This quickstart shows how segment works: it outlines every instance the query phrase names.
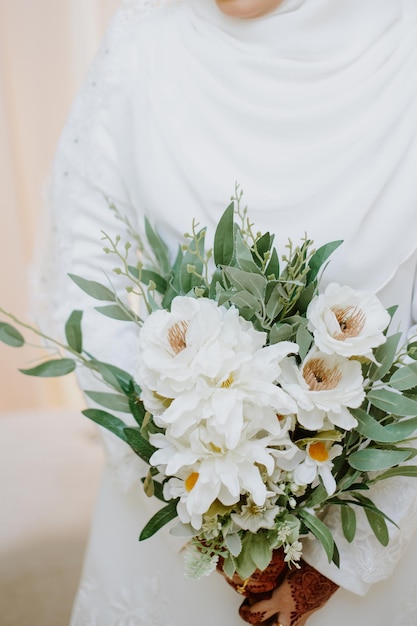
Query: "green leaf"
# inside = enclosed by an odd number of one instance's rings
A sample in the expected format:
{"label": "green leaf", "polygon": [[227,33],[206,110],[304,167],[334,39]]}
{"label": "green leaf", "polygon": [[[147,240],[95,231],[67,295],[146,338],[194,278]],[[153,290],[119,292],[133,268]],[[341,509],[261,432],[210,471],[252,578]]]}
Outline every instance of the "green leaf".
{"label": "green leaf", "polygon": [[235,533],[226,535],[225,539],[225,543],[230,553],[235,557],[239,555],[242,550],[242,542],[240,537],[238,533]]}
{"label": "green leaf", "polygon": [[96,403],[108,409],[126,413],[130,413],[131,412],[128,400],[125,395],[115,394],[105,392],[101,392],[91,391],[85,390],[84,393],[92,400]]}
{"label": "green leaf", "polygon": [[154,253],[159,265],[162,272],[164,276],[169,274],[170,270],[170,265],[168,249],[165,243],[154,228],[152,226],[148,219],[145,216],[145,231],[147,239]]}
{"label": "green leaf", "polygon": [[134,452],[147,463],[149,463],[149,460],[153,453],[155,452],[156,448],[150,444],[150,442],[143,437],[139,429],[131,427],[125,427],[124,430],[125,436],[128,443]]}
{"label": "green leaf", "polygon": [[216,266],[229,265],[232,261],[234,250],[234,203],[231,202],[219,220],[214,237],[214,244],[213,248],[214,260]]}
{"label": "green leaf", "polygon": [[417,428],[417,418],[404,419],[386,426],[381,425],[380,423],[365,411],[361,409],[351,409],[350,411],[354,417],[358,420],[358,425],[357,429],[360,434],[367,438],[377,442],[392,443],[396,443],[410,436]]}
{"label": "green leaf", "polygon": [[394,388],[401,391],[411,389],[417,385],[417,363],[414,363],[401,367],[393,374],[389,382],[390,385]]}
{"label": "green leaf", "polygon": [[389,535],[387,525],[383,515],[380,514],[365,507],[365,513],[369,523],[377,539],[383,546],[387,546],[389,542]]}
{"label": "green leaf", "polygon": [[299,356],[302,361],[309,351],[312,343],[313,342],[313,338],[304,325],[302,324],[298,327],[295,340],[299,347]]}
{"label": "green leaf", "polygon": [[270,563],[272,559],[272,549],[266,540],[263,533],[253,534],[250,544],[251,554],[251,558],[254,563],[256,567],[262,571],[266,569]]}
{"label": "green leaf", "polygon": [[330,256],[343,242],[343,240],[337,240],[326,244],[321,247],[314,253],[309,262],[310,269],[307,278],[307,284],[310,283],[316,279],[322,266],[327,260]]}
{"label": "green leaf", "polygon": [[299,516],[305,525],[321,543],[327,555],[329,563],[332,561],[335,546],[333,537],[327,526],[315,516],[304,509],[299,509]]}
{"label": "green leaf", "polygon": [[267,282],[266,278],[261,275],[243,271],[237,268],[228,266],[230,267],[224,267],[223,271],[227,278],[238,291],[246,291],[252,294],[258,299],[262,301],[264,299]]}
{"label": "green leaf", "polygon": [[24,374],[29,376],[49,378],[64,376],[74,371],[76,367],[76,363],[74,360],[67,358],[57,359],[50,360],[30,369],[20,369],[19,371]]}
{"label": "green leaf", "polygon": [[173,298],[181,293],[180,276],[181,269],[183,260],[183,253],[181,247],[179,247],[176,258],[171,270],[168,280],[168,285],[164,296],[162,302],[162,309],[170,310],[171,305]]}
{"label": "green leaf", "polygon": [[230,302],[240,309],[245,308],[250,309],[251,313],[250,318],[256,313],[260,311],[261,307],[259,300],[251,294],[245,291],[241,291],[232,294],[228,299]]}
{"label": "green leaf", "polygon": [[266,277],[273,276],[277,279],[278,279],[280,271],[278,254],[275,248],[273,248],[271,253],[271,257],[267,266],[264,273]]}
{"label": "green leaf", "polygon": [[97,371],[101,376],[103,380],[116,389],[128,395],[131,390],[134,383],[132,376],[127,372],[111,364],[99,361],[92,360],[90,363],[91,368]]}
{"label": "green leaf", "polygon": [[65,335],[69,346],[78,353],[82,353],[82,335],[81,324],[83,312],[79,310],[74,310],[71,314],[66,323],[65,328]]}
{"label": "green leaf", "polygon": [[411,452],[403,450],[390,450],[370,448],[367,448],[353,453],[349,456],[348,461],[351,467],[363,472],[374,471],[381,471],[390,468],[403,462],[409,458]]}
{"label": "green leaf", "polygon": [[388,337],[385,343],[380,346],[375,350],[374,355],[377,363],[373,363],[370,369],[369,376],[371,381],[381,380],[389,371],[396,357],[399,342],[401,338],[401,333],[396,333]]}
{"label": "green leaf", "polygon": [[130,313],[118,304],[109,305],[96,307],[95,308],[96,311],[109,318],[121,321],[127,321],[131,322],[138,318],[133,311]]}
{"label": "green leaf", "polygon": [[408,344],[407,349],[407,355],[414,360],[417,360],[417,342],[412,342]]}
{"label": "green leaf", "polygon": [[177,517],[177,508],[178,498],[169,502],[169,504],[157,512],[146,525],[140,534],[139,541],[142,541],[151,537],[159,530],[168,523]]}
{"label": "green leaf", "polygon": [[105,301],[116,301],[116,297],[113,291],[107,287],[95,281],[85,279],[77,275],[71,274],[67,275],[86,293],[92,297],[98,300]]}
{"label": "green leaf", "polygon": [[390,478],[400,476],[417,478],[417,466],[403,465],[403,466],[392,468],[384,472],[373,478],[371,482],[373,483]]}
{"label": "green leaf", "polygon": [[286,341],[291,339],[294,330],[292,325],[284,323],[285,324],[277,324],[273,326],[270,332],[269,339],[269,343],[272,344],[278,343],[282,341]]}
{"label": "green leaf", "polygon": [[398,416],[413,417],[417,416],[417,402],[398,393],[387,389],[378,389],[374,390],[371,390],[367,395],[368,400],[376,407],[390,414]]}
{"label": "green leaf", "polygon": [[24,345],[25,341],[23,335],[15,328],[9,324],[4,322],[0,322],[0,341],[12,347],[20,347]]}
{"label": "green leaf", "polygon": [[343,532],[346,539],[350,544],[353,540],[356,533],[356,514],[353,508],[348,505],[343,505],[345,506],[341,506],[341,517]]}
{"label": "green leaf", "polygon": [[148,269],[143,269],[141,272],[141,282],[147,286],[151,281],[155,283],[156,290],[161,294],[165,294],[166,290],[167,290],[168,284],[167,280],[162,276],[156,272]]}
{"label": "green leaf", "polygon": [[[167,502],[164,497],[163,494],[163,486],[160,482],[153,480],[152,481],[152,485],[153,491],[152,495],[158,499],[163,502]],[[152,468],[151,468],[148,473],[147,477],[142,479],[142,483],[144,484],[144,489],[146,494],[146,488],[145,483],[148,479],[150,481],[152,474]]]}
{"label": "green leaf", "polygon": [[127,438],[124,431],[127,425],[122,420],[111,414],[99,409],[95,409],[90,409],[82,410],[82,414],[97,424],[101,426],[115,435],[127,443]]}

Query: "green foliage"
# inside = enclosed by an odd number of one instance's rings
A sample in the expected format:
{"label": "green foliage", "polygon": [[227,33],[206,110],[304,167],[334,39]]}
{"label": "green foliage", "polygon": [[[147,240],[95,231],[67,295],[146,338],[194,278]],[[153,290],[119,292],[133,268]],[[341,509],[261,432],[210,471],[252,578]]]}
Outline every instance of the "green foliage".
{"label": "green foliage", "polygon": [[142,541],[151,537],[159,530],[168,523],[177,517],[177,512],[176,507],[179,499],[175,499],[170,501],[165,507],[157,512],[146,525],[143,529],[138,540]]}
{"label": "green foliage", "polygon": [[15,328],[9,324],[4,322],[0,322],[0,341],[12,347],[20,347],[24,345],[25,341],[23,335]]}
{"label": "green foliage", "polygon": [[73,359],[66,358],[60,359],[53,359],[45,362],[35,367],[28,369],[19,369],[20,372],[26,375],[36,377],[51,378],[64,376],[74,371],[76,367],[76,363]]}
{"label": "green foliage", "polygon": [[323,547],[330,563],[333,559],[335,549],[335,545],[333,537],[327,526],[317,517],[305,509],[298,509],[298,513],[301,520],[309,531],[319,540]]}
{"label": "green foliage", "polygon": [[82,353],[83,344],[82,339],[82,333],[81,324],[83,315],[83,311],[75,310],[71,314],[66,323],[65,328],[65,333],[68,346],[76,352],[80,354]]}
{"label": "green foliage", "polygon": [[86,293],[93,298],[98,300],[105,301],[116,301],[116,297],[113,291],[107,287],[96,281],[88,280],[84,278],[74,274],[67,274],[75,283],[79,287]]}

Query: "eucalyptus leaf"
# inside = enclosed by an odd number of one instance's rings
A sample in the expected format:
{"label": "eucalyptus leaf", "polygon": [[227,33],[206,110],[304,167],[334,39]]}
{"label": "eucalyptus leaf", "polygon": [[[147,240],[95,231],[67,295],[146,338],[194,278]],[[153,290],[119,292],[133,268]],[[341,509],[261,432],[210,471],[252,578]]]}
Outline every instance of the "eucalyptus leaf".
{"label": "eucalyptus leaf", "polygon": [[272,249],[272,250],[270,259],[267,266],[266,265],[265,271],[264,273],[266,277],[273,276],[277,279],[278,279],[280,271],[278,254],[275,248]]}
{"label": "eucalyptus leaf", "polygon": [[101,375],[102,379],[114,388],[128,395],[134,382],[132,376],[126,371],[111,364],[94,360],[90,360],[90,367],[95,370]]}
{"label": "eucalyptus leaf", "polygon": [[367,508],[365,508],[365,513],[369,523],[377,539],[383,546],[387,546],[389,542],[389,535],[387,525],[385,520],[382,515]]}
{"label": "eucalyptus leaf", "polygon": [[168,249],[165,243],[154,228],[152,226],[149,220],[145,216],[145,231],[147,239],[158,262],[160,268],[164,276],[169,274],[170,269],[170,265]]}
{"label": "eucalyptus leaf", "polygon": [[0,341],[12,347],[20,347],[24,345],[25,341],[23,335],[15,328],[11,325],[4,322],[0,322]]}
{"label": "eucalyptus leaf", "polygon": [[229,299],[230,302],[240,309],[241,308],[246,308],[250,309],[251,313],[250,317],[251,317],[261,310],[261,305],[259,301],[256,297],[249,293],[244,291],[240,291],[232,294]]}
{"label": "eucalyptus leaf", "polygon": [[127,443],[127,438],[125,432],[126,424],[122,420],[115,416],[109,413],[99,409],[91,409],[82,410],[82,414],[97,424],[101,426],[115,435]]}
{"label": "eucalyptus leaf", "polygon": [[137,319],[137,317],[133,311],[131,313],[127,310],[117,304],[113,304],[115,305],[110,305],[95,307],[95,310],[105,316],[115,320],[132,322],[132,321]]}
{"label": "eucalyptus leaf", "polygon": [[141,272],[141,282],[147,286],[152,281],[155,285],[156,290],[161,294],[165,294],[168,286],[168,283],[166,279],[158,273],[154,271],[147,269],[143,269]]}
{"label": "eucalyptus leaf", "polygon": [[350,409],[351,414],[358,420],[357,431],[365,437],[377,442],[394,443],[401,441],[411,435],[417,428],[417,418],[405,419],[384,426],[362,409]]}
{"label": "eucalyptus leaf", "polygon": [[291,339],[293,332],[293,326],[289,324],[275,324],[271,329],[269,339],[270,344],[278,343],[282,341],[286,341]]}
{"label": "eucalyptus leaf", "polygon": [[401,338],[401,333],[396,333],[388,337],[385,343],[380,346],[375,350],[374,355],[376,362],[372,364],[369,373],[369,377],[371,381],[382,380],[390,370],[397,355],[398,345]]}
{"label": "eucalyptus leaf", "polygon": [[417,416],[417,402],[394,391],[387,389],[373,389],[367,393],[368,400],[376,407],[392,415],[415,417]]}
{"label": "eucalyptus leaf", "polygon": [[404,466],[395,467],[388,470],[378,475],[370,481],[373,483],[390,478],[400,476],[417,478],[417,466],[407,465],[402,465]]}
{"label": "eucalyptus leaf", "polygon": [[223,270],[228,279],[237,290],[242,291],[246,291],[250,293],[260,300],[264,300],[267,281],[264,276],[243,271],[237,268],[231,267],[224,267]]}
{"label": "eucalyptus leaf", "polygon": [[79,287],[86,293],[95,299],[103,301],[109,301],[116,302],[116,296],[114,292],[107,287],[98,282],[92,280],[88,280],[77,275],[73,274],[67,274],[75,283]]}
{"label": "eucalyptus leaf", "polygon": [[120,412],[131,413],[131,411],[128,398],[124,395],[105,392],[100,392],[85,390],[84,393],[92,400],[96,403],[108,409]]}
{"label": "eucalyptus leaf", "polygon": [[69,317],[65,325],[65,333],[67,341],[69,346],[78,353],[82,353],[82,335],[81,324],[83,312],[79,310],[74,310]]}
{"label": "eucalyptus leaf", "polygon": [[298,327],[295,340],[299,347],[299,355],[301,360],[303,360],[309,351],[311,347],[313,340],[312,336],[304,325],[302,324]]}
{"label": "eucalyptus leaf", "polygon": [[215,233],[214,238],[213,252],[215,265],[218,266],[229,265],[232,261],[234,253],[234,203],[231,202],[219,220]]}
{"label": "eucalyptus leaf", "polygon": [[168,523],[177,517],[177,508],[178,499],[170,501],[167,505],[156,513],[146,525],[140,534],[139,541],[142,541],[151,537],[159,530]]}
{"label": "eucalyptus leaf", "polygon": [[305,525],[320,542],[325,550],[329,563],[333,560],[334,548],[335,545],[333,537],[328,527],[319,519],[311,513],[304,509],[299,509],[299,514],[300,518]]}
{"label": "eucalyptus leaf", "polygon": [[397,370],[391,377],[389,382],[390,386],[396,389],[401,391],[405,390],[409,390],[417,385],[417,362],[402,367]]}
{"label": "eucalyptus leaf", "polygon": [[162,308],[163,308],[169,311],[171,306],[172,300],[178,295],[180,295],[181,290],[180,279],[180,275],[183,258],[183,253],[181,247],[179,247],[175,261],[173,265],[168,279],[168,283],[166,291],[162,301]]}
{"label": "eucalyptus leaf", "polygon": [[267,568],[271,561],[272,557],[272,549],[266,540],[263,533],[262,533],[252,535],[252,541],[250,542],[251,550],[251,558],[259,570],[263,571]]}
{"label": "eucalyptus leaf", "polygon": [[310,269],[307,278],[307,284],[310,283],[316,279],[323,265],[331,255],[343,242],[343,240],[335,240],[337,241],[330,242],[324,245],[317,250],[310,259],[309,264]]}
{"label": "eucalyptus leaf", "polygon": [[341,506],[341,519],[343,532],[346,539],[350,544],[353,540],[356,533],[356,514],[353,508],[348,505],[344,505],[346,506]]}
{"label": "eucalyptus leaf", "polygon": [[64,376],[74,371],[76,367],[76,363],[73,359],[66,358],[60,359],[53,359],[45,362],[33,368],[27,369],[20,369],[19,371],[24,374],[30,376],[47,378],[51,378]]}
{"label": "eucalyptus leaf", "polygon": [[363,472],[374,471],[381,471],[397,465],[408,459],[410,455],[410,451],[399,450],[377,449],[368,447],[368,448],[352,453],[348,458],[348,461],[351,467]]}
{"label": "eucalyptus leaf", "polygon": [[131,427],[125,427],[124,431],[126,440],[134,452],[148,464],[150,458],[156,449],[148,440],[143,437],[139,429]]}

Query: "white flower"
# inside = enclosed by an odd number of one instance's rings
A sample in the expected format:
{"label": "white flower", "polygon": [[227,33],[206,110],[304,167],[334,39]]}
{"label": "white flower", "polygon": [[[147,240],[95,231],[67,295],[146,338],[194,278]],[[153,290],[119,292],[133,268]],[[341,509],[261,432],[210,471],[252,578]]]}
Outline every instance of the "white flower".
{"label": "white flower", "polygon": [[281,507],[277,506],[274,502],[269,499],[268,498],[262,506],[257,505],[250,496],[249,498],[248,496],[247,503],[242,506],[240,513],[232,513],[231,516],[232,519],[241,529],[256,533],[260,528],[271,529],[275,526],[275,518],[281,511]]}
{"label": "white flower", "polygon": [[326,289],[324,293],[313,298],[307,309],[308,327],[313,333],[316,345],[321,351],[329,354],[334,353],[347,357],[356,356],[362,356],[373,359],[372,349],[384,343],[386,339],[382,331],[389,325],[390,317],[378,298],[373,294],[355,290],[347,286],[341,286],[332,282]]}
{"label": "white flower", "polygon": [[294,358],[290,357],[281,362],[282,374],[280,380],[281,385],[296,401],[298,406],[297,419],[302,426],[309,430],[317,430],[323,427],[326,418],[333,424],[346,430],[350,430],[357,425],[357,421],[346,408],[358,408],[362,403],[365,395],[360,363],[337,355],[328,355],[313,348],[306,357],[299,368]]}
{"label": "white flower", "polygon": [[274,459],[268,447],[271,436],[247,438],[244,435],[233,450],[228,448],[223,438],[213,428],[201,427],[188,432],[183,438],[172,437],[168,428],[165,434],[157,434],[150,436],[151,443],[159,449],[150,458],[151,465],[162,466],[164,475],[177,477],[183,484],[171,479],[166,487],[171,497],[180,497],[180,505],[178,511],[181,521],[192,524],[194,528],[200,529],[203,515],[208,511],[212,503],[217,499],[227,507],[240,501],[241,494],[249,494],[257,506],[263,506],[267,497],[267,490],[259,467],[264,467],[270,475],[274,469]]}
{"label": "white flower", "polygon": [[298,561],[301,559],[303,546],[300,541],[296,541],[291,544],[287,544],[284,548],[285,555],[284,561],[288,563],[293,564],[299,569]]}
{"label": "white flower", "polygon": [[339,444],[332,445],[328,442],[319,440],[308,443],[306,451],[305,460],[294,470],[294,481],[300,485],[307,485],[312,484],[319,475],[329,496],[336,491],[336,483],[332,473],[333,464],[332,461],[335,457],[340,455],[343,449]]}
{"label": "white flower", "polygon": [[[158,416],[171,407],[173,399],[180,399],[182,404],[187,392],[197,391],[197,397],[209,397],[213,390],[224,389],[240,390],[240,397],[255,397],[257,403],[286,410],[290,410],[291,400],[273,382],[280,372],[279,363],[284,356],[297,350],[297,346],[289,342],[283,342],[274,346],[264,348],[266,333],[256,331],[251,323],[240,317],[235,306],[228,309],[207,298],[176,297],[173,301],[171,311],[157,311],[150,315],[141,329],[139,346],[140,356],[138,379],[142,389],[142,398],[147,409]],[[172,415],[167,414],[167,424],[173,421]]]}

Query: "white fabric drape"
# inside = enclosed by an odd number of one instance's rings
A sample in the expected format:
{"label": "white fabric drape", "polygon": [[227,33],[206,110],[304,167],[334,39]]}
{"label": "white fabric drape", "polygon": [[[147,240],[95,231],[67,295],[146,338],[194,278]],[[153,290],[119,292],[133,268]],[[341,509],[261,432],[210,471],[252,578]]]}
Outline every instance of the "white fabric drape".
{"label": "white fabric drape", "polygon": [[[23,318],[27,309],[27,269],[33,250],[36,228],[42,203],[42,192],[58,138],[72,100],[98,44],[109,18],[118,4],[117,0],[12,0],[0,0],[0,234],[0,305]],[[17,367],[25,367],[34,356],[31,351],[8,349],[2,343],[0,351],[0,410],[8,410],[39,407],[67,402],[70,395],[67,382],[42,383],[25,378],[17,371]]]}

